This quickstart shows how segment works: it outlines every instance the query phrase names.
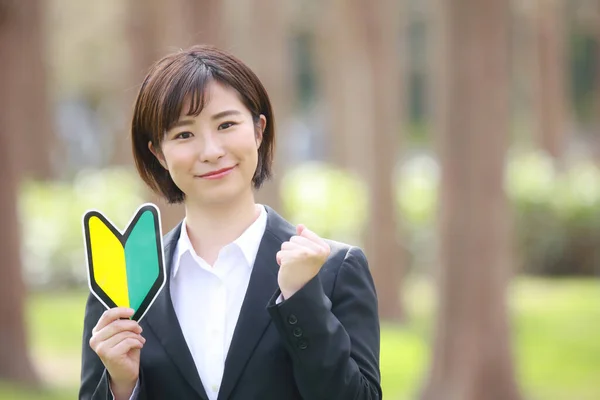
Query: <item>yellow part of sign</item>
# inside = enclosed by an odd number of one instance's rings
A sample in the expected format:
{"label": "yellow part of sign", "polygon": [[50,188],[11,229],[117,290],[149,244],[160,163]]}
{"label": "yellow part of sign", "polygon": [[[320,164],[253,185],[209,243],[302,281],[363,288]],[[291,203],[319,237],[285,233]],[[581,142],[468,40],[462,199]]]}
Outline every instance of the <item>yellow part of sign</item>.
{"label": "yellow part of sign", "polygon": [[92,217],[89,221],[89,225],[93,263],[96,267],[94,269],[94,278],[97,283],[102,289],[115,303],[119,307],[130,307],[127,279],[125,251],[121,242],[105,224],[98,217]]}

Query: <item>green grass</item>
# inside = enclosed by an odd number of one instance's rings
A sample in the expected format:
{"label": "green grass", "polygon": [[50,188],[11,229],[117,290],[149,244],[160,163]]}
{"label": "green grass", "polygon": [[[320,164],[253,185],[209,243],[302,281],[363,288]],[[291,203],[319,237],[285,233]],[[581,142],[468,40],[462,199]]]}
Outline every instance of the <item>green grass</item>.
{"label": "green grass", "polygon": [[30,342],[37,352],[57,354],[64,354],[80,356],[84,313],[87,292],[67,292],[67,293],[37,294],[30,297],[29,310]]}
{"label": "green grass", "polygon": [[[600,280],[555,280],[519,278],[509,290],[509,306],[511,310],[516,371],[525,400],[585,400],[600,399],[600,288]],[[79,375],[79,358],[85,293],[35,294],[30,298],[28,312],[32,353],[41,374],[49,384],[49,390],[44,392],[26,391],[0,384],[0,399],[21,400],[59,400],[76,398]],[[381,356],[382,382],[386,400],[415,400],[426,376],[429,363],[433,313],[435,302],[434,293],[430,284],[422,280],[408,280],[404,294],[405,307],[410,320],[403,326],[383,324]]]}
{"label": "green grass", "polygon": [[6,384],[0,384],[0,399],[5,400],[69,400],[78,398],[76,390],[72,388],[60,389],[56,389],[52,388],[43,390],[22,389]]}
{"label": "green grass", "polygon": [[531,399],[549,400],[570,399],[579,400],[600,399],[600,282],[596,281],[566,280],[558,281],[540,281],[529,280],[520,282],[512,289],[511,308],[515,314],[514,327],[515,334],[518,340],[516,346],[517,369],[520,380]]}

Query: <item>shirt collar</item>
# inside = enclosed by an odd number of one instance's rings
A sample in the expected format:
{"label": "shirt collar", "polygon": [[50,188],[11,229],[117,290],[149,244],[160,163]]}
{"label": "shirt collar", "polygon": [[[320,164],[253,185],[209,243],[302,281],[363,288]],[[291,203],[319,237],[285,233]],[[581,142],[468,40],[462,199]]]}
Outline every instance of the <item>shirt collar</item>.
{"label": "shirt collar", "polygon": [[[264,206],[260,204],[260,213],[258,217],[237,239],[232,242],[241,250],[248,265],[251,269],[254,264],[262,238],[266,229],[267,221],[267,213]],[[194,250],[187,232],[186,223],[185,218],[182,223],[180,236],[177,243],[176,257],[173,261],[173,267],[172,276],[175,277],[179,269],[181,259],[188,250],[191,254],[195,254]]]}

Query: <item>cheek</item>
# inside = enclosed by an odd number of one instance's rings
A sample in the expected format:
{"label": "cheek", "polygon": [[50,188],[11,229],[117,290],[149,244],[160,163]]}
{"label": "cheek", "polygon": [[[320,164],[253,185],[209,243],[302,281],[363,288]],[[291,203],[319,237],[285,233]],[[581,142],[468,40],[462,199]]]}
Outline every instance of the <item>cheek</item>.
{"label": "cheek", "polygon": [[170,172],[175,174],[182,169],[186,169],[189,164],[194,161],[194,154],[185,146],[174,146],[164,150],[164,155],[166,163]]}
{"label": "cheek", "polygon": [[256,138],[252,130],[248,129],[242,133],[242,132],[238,135],[229,144],[229,150],[247,163],[250,163],[257,159],[258,145]]}
{"label": "cheek", "polygon": [[248,143],[246,143],[246,149],[245,151],[247,155],[247,160],[250,168],[255,168],[258,161],[258,145],[255,139],[251,141],[248,141]]}

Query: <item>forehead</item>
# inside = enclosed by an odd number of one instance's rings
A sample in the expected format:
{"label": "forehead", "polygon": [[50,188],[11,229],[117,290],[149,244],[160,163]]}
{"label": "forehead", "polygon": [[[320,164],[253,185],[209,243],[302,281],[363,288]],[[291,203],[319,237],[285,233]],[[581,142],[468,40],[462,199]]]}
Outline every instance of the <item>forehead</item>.
{"label": "forehead", "polygon": [[212,79],[204,88],[203,93],[198,93],[192,92],[185,97],[181,108],[180,118],[191,116],[209,116],[227,110],[236,110],[242,112],[250,112],[244,104],[238,91],[232,87]]}

